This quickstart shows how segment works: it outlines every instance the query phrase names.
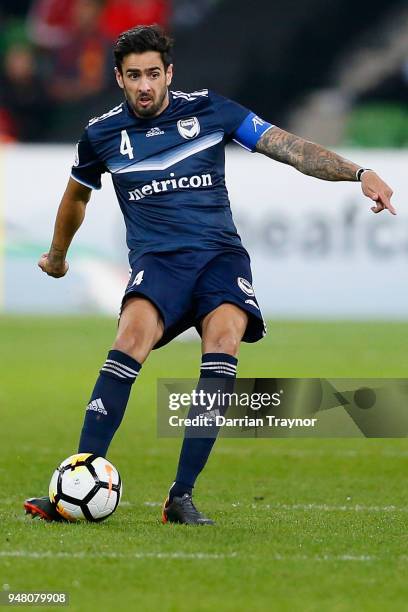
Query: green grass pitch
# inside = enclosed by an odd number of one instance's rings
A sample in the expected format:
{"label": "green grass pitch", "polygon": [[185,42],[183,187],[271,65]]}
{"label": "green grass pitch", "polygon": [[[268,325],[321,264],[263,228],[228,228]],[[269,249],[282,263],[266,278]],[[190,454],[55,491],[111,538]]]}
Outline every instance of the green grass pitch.
{"label": "green grass pitch", "polygon": [[[135,386],[125,420],[111,447],[110,458],[119,469],[124,481],[123,503],[112,518],[101,524],[48,524],[25,517],[21,505],[26,496],[45,493],[51,473],[59,461],[75,451],[84,409],[96,375],[115,334],[115,321],[101,318],[26,318],[3,317],[0,322],[1,405],[0,488],[0,588],[16,591],[68,591],[71,610],[90,610],[233,611],[397,611],[408,610],[407,495],[405,484],[408,449],[405,440],[341,439],[219,440],[195,491],[198,506],[217,520],[216,528],[193,528],[159,523],[160,505],[174,476],[180,440],[157,439],[155,431],[155,382],[157,377],[196,377],[199,365],[199,343],[175,343],[152,354]],[[239,375],[251,377],[408,377],[406,352],[408,324],[270,322],[268,337],[256,345],[244,345],[240,354]]]}

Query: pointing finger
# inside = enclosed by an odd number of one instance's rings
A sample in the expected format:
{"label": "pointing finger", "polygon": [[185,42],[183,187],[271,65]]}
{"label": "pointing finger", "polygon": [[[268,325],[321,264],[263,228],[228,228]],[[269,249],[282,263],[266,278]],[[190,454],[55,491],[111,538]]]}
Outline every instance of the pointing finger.
{"label": "pointing finger", "polygon": [[391,214],[396,215],[396,210],[392,204],[388,196],[384,193],[385,194],[381,194],[381,198],[380,199],[383,206],[383,208],[384,208],[388,209]]}

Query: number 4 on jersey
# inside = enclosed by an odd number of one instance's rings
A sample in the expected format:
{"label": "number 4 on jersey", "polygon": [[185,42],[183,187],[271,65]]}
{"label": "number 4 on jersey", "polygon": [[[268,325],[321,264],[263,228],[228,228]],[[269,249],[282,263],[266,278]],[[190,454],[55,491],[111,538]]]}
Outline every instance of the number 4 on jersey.
{"label": "number 4 on jersey", "polygon": [[140,285],[143,280],[144,272],[144,270],[140,270],[136,275],[134,280],[131,286]]}
{"label": "number 4 on jersey", "polygon": [[134,157],[133,150],[127,130],[122,130],[121,134],[121,138],[120,153],[123,155],[128,155],[129,159],[133,159]]}

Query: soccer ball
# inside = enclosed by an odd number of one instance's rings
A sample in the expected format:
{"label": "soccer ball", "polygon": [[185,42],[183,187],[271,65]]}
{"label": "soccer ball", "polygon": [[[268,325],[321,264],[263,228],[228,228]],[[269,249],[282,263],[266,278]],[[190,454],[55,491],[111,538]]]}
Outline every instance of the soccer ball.
{"label": "soccer ball", "polygon": [[120,476],[115,467],[104,458],[93,454],[84,453],[73,455],[64,460],[55,471],[50,481],[49,492],[50,502],[55,503],[58,511],[64,518],[70,521],[78,521],[85,520],[95,522],[103,521],[114,512],[119,504],[122,492],[122,484]]}

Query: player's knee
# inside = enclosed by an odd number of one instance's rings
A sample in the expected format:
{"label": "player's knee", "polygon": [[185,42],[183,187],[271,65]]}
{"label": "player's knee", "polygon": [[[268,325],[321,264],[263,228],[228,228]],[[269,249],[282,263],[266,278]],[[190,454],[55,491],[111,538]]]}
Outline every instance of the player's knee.
{"label": "player's knee", "polygon": [[154,335],[150,332],[149,333],[142,329],[138,329],[131,332],[127,330],[118,334],[114,343],[113,348],[129,355],[135,359],[140,363],[144,362],[154,345],[156,340]]}
{"label": "player's knee", "polygon": [[207,338],[204,342],[204,351],[208,353],[212,352],[219,353],[224,353],[230,355],[235,356],[239,353],[240,339],[236,334],[229,330],[227,331],[221,332],[211,337]]}

